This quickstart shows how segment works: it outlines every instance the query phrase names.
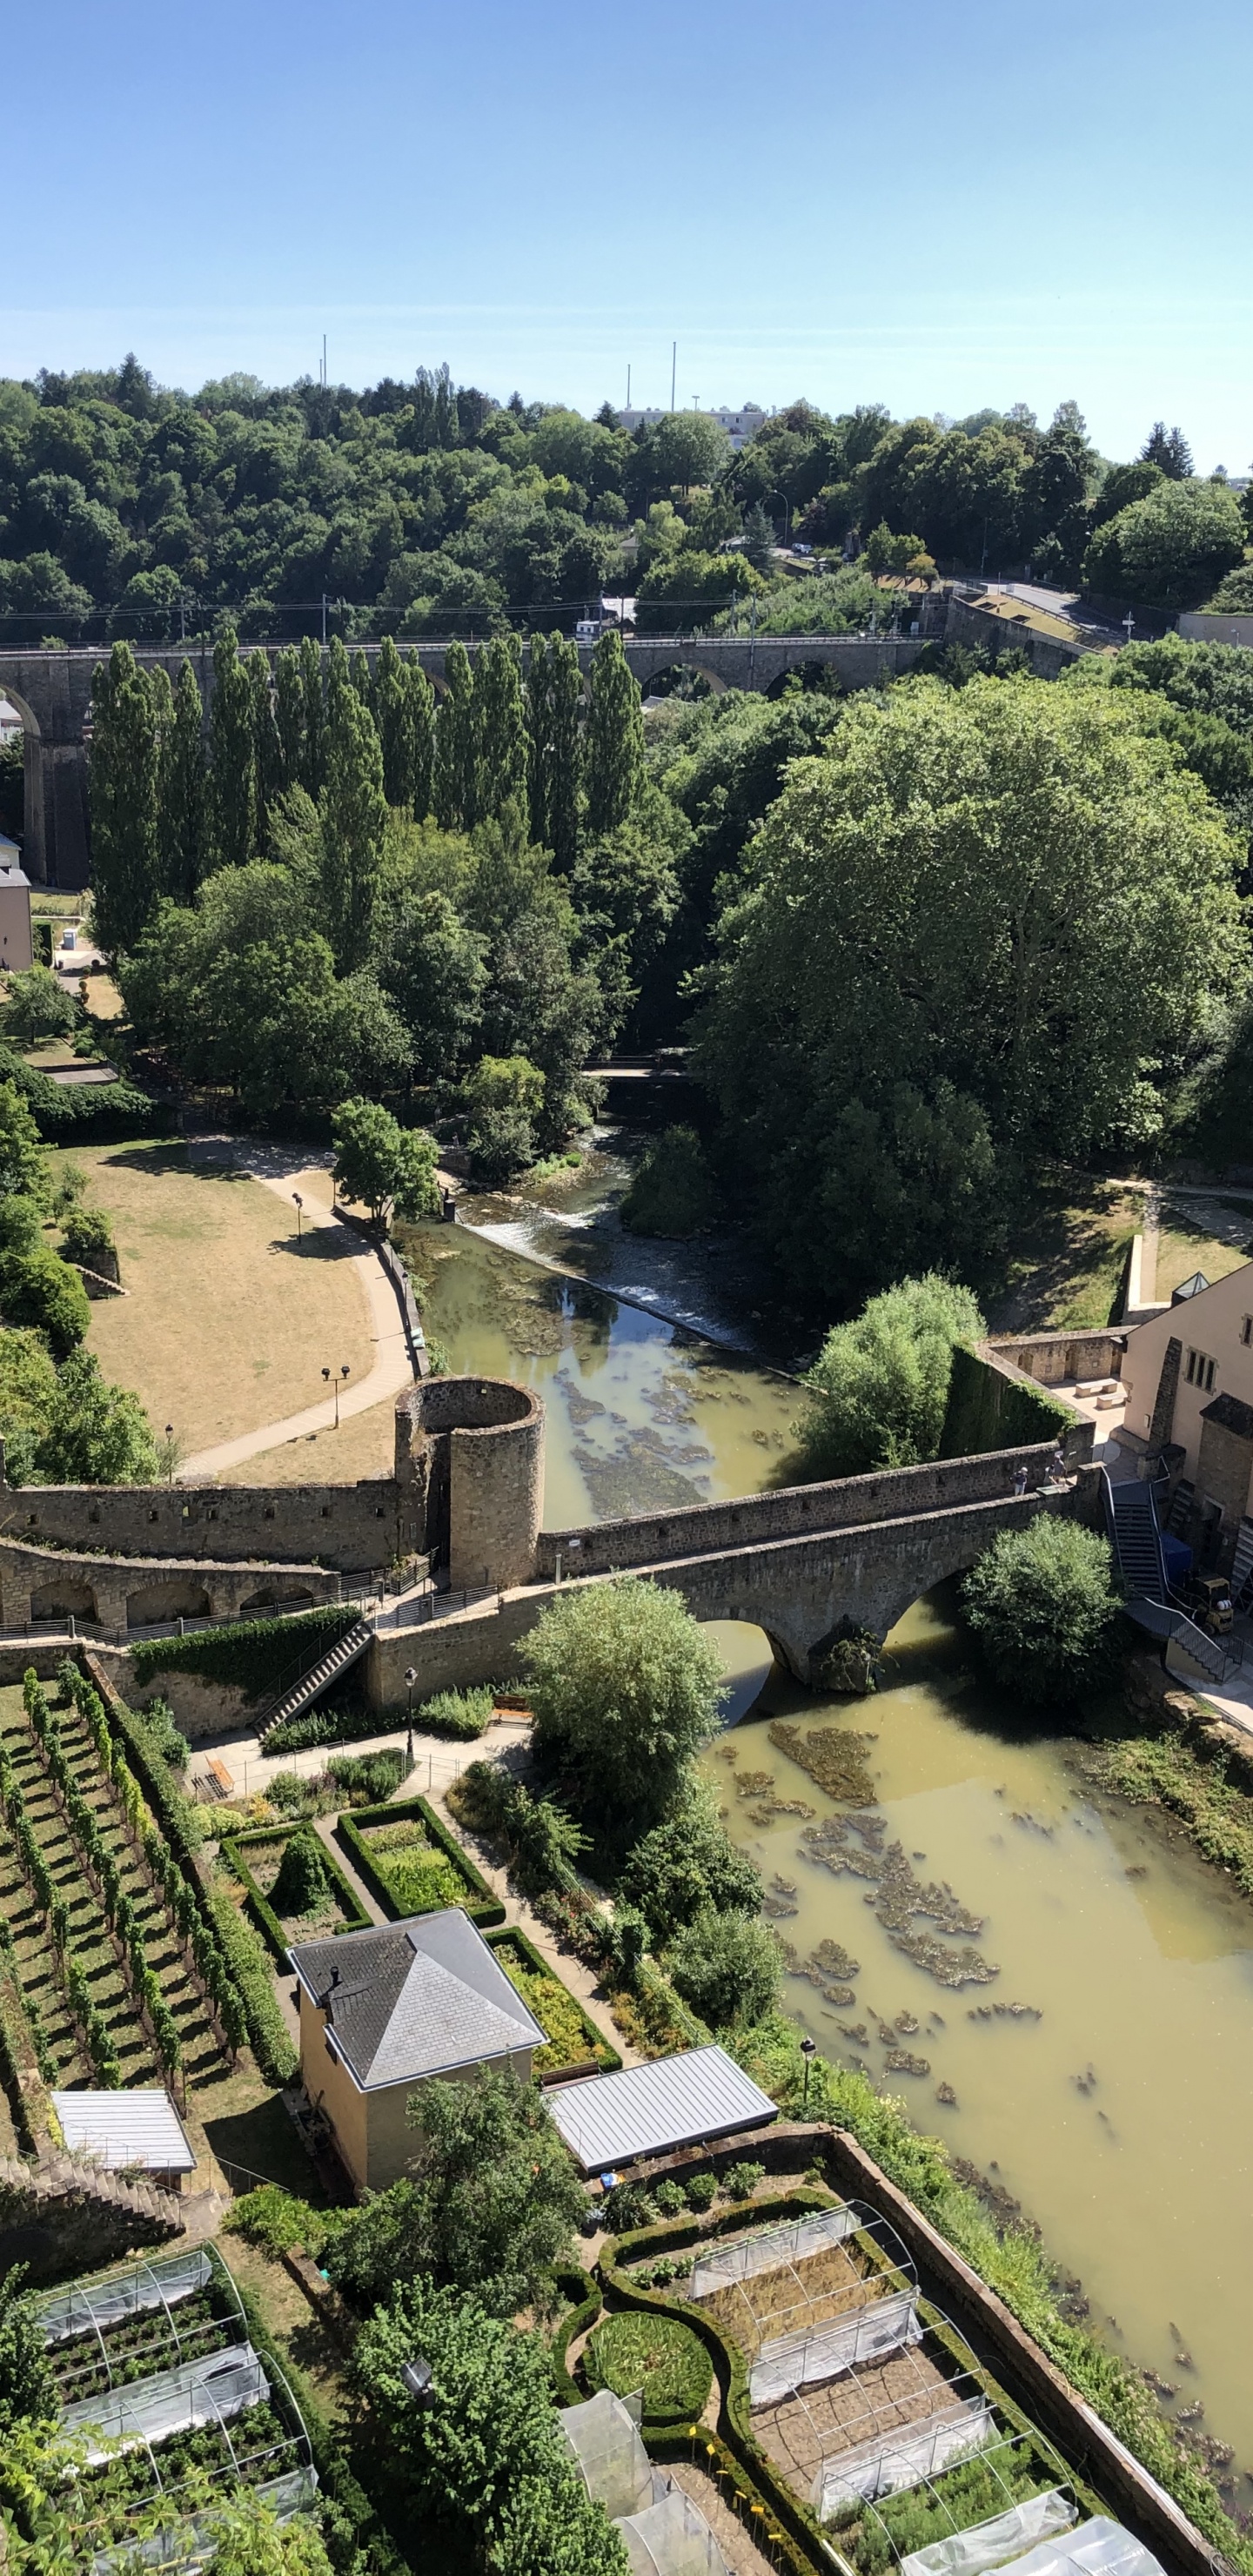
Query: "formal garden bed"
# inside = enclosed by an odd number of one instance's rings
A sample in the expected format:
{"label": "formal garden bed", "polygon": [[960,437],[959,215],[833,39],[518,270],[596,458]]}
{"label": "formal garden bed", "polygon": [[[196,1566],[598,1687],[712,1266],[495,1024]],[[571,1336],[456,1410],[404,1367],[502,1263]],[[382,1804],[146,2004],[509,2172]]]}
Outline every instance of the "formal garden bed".
{"label": "formal garden bed", "polygon": [[352,1887],[310,1822],[299,1822],[225,1837],[220,1848],[223,1863],[243,1888],[248,1911],[277,1961],[283,1965],[291,1942],[367,1928],[371,1920]]}
{"label": "formal garden bed", "polygon": [[335,1833],[341,1848],[389,1919],[397,1919],[460,1905],[480,1928],[503,1923],[506,1909],[425,1799],[417,1798],[340,1815]]}
{"label": "formal garden bed", "polygon": [[577,2070],[600,2073],[618,2070],[622,2058],[575,1997],[522,1932],[513,1928],[487,1933],[488,1942],[500,1966],[547,2033],[547,2044],[535,2052],[532,2071],[542,2080],[569,2076]]}

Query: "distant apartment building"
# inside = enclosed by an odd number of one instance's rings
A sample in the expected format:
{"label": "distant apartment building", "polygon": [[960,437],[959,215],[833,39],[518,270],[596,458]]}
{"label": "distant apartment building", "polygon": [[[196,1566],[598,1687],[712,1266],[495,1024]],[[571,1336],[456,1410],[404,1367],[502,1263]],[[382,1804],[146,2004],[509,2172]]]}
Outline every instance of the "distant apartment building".
{"label": "distant apartment building", "polygon": [[[733,450],[738,451],[755,436],[771,415],[754,403],[747,403],[738,409],[721,408],[710,411],[707,416],[717,420],[727,433]],[[619,409],[617,416],[622,427],[633,433],[641,426],[651,426],[668,416],[664,409],[636,408]]]}

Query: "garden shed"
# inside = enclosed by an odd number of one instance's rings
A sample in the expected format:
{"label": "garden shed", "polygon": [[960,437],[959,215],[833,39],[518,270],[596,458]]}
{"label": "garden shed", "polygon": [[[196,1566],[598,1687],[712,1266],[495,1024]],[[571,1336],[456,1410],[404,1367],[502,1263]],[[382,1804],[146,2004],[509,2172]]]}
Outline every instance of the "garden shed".
{"label": "garden shed", "polygon": [[141,2171],[154,2176],[168,2188],[180,2189],[182,2176],[195,2170],[196,2159],[180,2117],[168,2092],[161,2088],[137,2090],[55,2090],[50,2097],[66,2150],[115,2171]]}
{"label": "garden shed", "polygon": [[325,2118],[347,2171],[359,2189],[383,2189],[403,2175],[414,2149],[406,2108],[414,2089],[426,2082],[463,2076],[479,2068],[506,2069],[529,2081],[534,2053],[547,2036],[462,1909],[451,1908],[389,1925],[296,1945],[288,1953],[299,1989],[302,2079],[311,2107]]}
{"label": "garden shed", "polygon": [[610,2074],[550,2088],[548,2099],[554,2122],[584,2174],[609,2170],[635,2159],[758,2129],[778,2118],[777,2104],[738,2067],[720,2046],[713,2044]]}

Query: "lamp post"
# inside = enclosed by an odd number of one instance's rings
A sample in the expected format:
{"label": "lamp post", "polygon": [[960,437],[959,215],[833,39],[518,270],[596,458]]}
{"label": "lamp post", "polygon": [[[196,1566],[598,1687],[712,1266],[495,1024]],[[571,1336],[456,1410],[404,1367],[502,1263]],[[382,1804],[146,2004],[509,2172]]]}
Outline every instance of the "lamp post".
{"label": "lamp post", "polygon": [[172,1423],[168,1423],[165,1427],[165,1433],[167,1444],[167,1470],[169,1487],[172,1491],[174,1467],[174,1455],[173,1451],[174,1427]]}
{"label": "lamp post", "polygon": [[802,2118],[806,2117],[811,2063],[817,2051],[817,2042],[808,2034],[800,2043],[801,2052],[804,2059],[804,2078],[803,2087]]}
{"label": "lamp post", "polygon": [[333,1385],[335,1404],[334,1427],[338,1430],[340,1419],[340,1380],[346,1381],[350,1373],[349,1364],[343,1364],[339,1376],[334,1376],[330,1367],[323,1367],[321,1373],[325,1384]]}
{"label": "lamp post", "polygon": [[407,1689],[407,1762],[411,1769],[413,1761],[413,1693],[417,1678],[416,1668],[410,1665],[404,1676]]}
{"label": "lamp post", "polygon": [[399,2377],[418,2409],[427,2410],[435,2403],[432,2366],[424,2356],[416,2355],[413,2359],[401,2366]]}
{"label": "lamp post", "polygon": [[293,1200],[297,1210],[298,1232],[298,1245],[302,1238],[302,1220],[303,1198],[299,1192],[293,1192]]}

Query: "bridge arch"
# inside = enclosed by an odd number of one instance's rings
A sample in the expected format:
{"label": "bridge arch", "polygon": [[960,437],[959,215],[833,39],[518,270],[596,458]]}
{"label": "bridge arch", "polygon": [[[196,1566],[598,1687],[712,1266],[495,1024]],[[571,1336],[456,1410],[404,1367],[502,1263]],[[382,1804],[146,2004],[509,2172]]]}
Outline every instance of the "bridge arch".
{"label": "bridge arch", "polygon": [[722,1731],[732,1729],[752,1712],[773,1674],[787,1668],[776,1641],[755,1621],[733,1618],[703,1622],[703,1633],[722,1659],[727,1697],[721,1710]]}

